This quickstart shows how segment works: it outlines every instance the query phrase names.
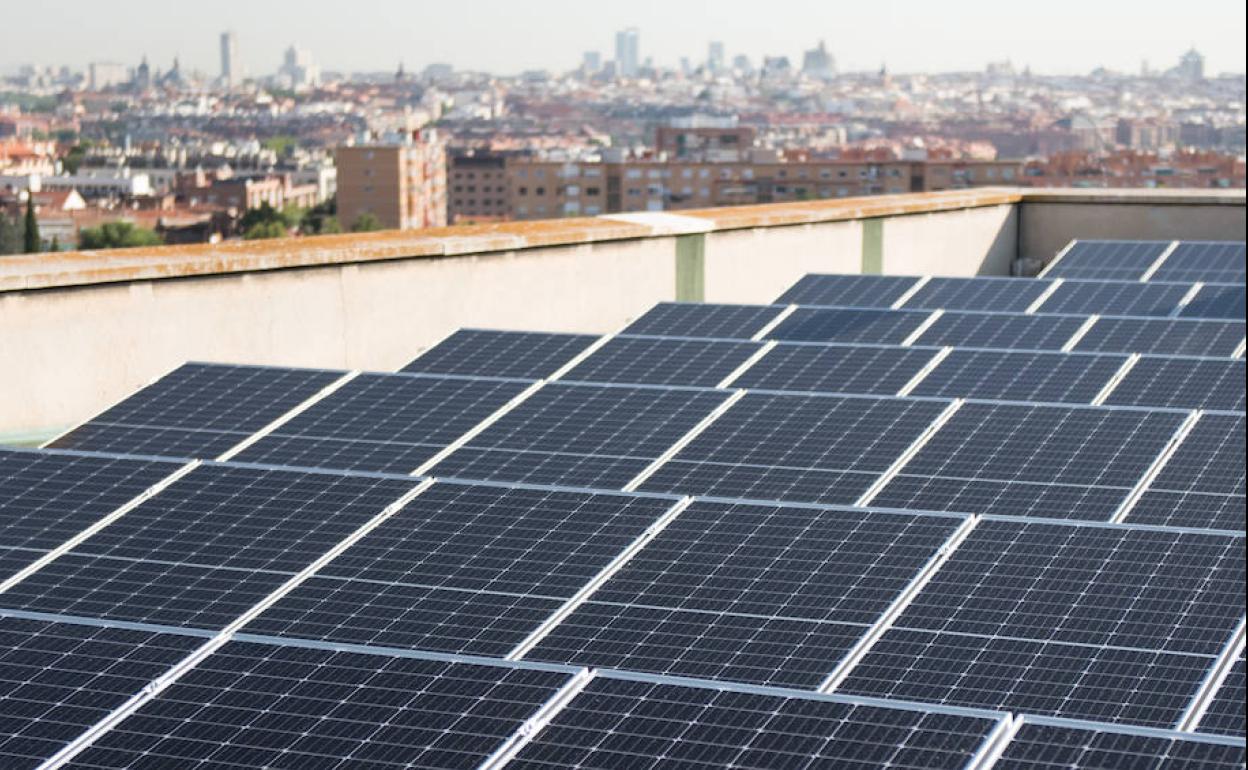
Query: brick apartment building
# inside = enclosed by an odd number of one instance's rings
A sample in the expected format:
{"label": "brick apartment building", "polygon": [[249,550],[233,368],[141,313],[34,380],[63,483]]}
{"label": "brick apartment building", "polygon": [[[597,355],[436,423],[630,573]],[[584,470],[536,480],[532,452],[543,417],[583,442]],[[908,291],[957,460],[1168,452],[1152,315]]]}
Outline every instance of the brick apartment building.
{"label": "brick apartment building", "polygon": [[434,130],[390,136],[358,146],[341,147],[336,150],[338,219],[348,229],[366,213],[372,213],[385,229],[408,229],[439,226],[447,224],[447,165],[445,144]]}

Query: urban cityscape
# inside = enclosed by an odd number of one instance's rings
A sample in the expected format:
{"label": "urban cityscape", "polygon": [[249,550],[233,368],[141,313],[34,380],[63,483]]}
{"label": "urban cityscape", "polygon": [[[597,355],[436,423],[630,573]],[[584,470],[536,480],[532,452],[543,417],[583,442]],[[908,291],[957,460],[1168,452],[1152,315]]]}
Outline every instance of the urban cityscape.
{"label": "urban cityscape", "polygon": [[561,71],[534,70],[503,76],[432,63],[417,67],[400,60],[387,72],[339,72],[296,42],[273,52],[270,72],[246,72],[239,62],[245,36],[226,29],[214,37],[219,66],[207,72],[137,54],[129,61],[92,61],[85,67],[20,65],[0,82],[0,253],[174,244],[718,207],[998,186],[1038,188],[1242,188],[1245,184],[1245,75],[1209,71],[1199,49],[1130,73],[1100,69],[1080,75],[1050,75],[1007,60],[987,62],[980,71],[939,73],[842,70],[834,46],[814,38],[803,55],[752,58],[716,41],[672,64],[647,56],[645,30],[630,26]]}

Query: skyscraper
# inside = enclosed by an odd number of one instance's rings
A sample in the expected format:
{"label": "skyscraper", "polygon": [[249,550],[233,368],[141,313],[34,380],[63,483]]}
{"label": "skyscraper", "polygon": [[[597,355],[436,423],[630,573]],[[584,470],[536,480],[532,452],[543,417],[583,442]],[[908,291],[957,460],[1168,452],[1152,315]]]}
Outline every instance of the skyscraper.
{"label": "skyscraper", "polygon": [[231,31],[227,31],[220,34],[221,81],[227,87],[232,87],[236,85],[238,80],[238,48],[236,35]]}
{"label": "skyscraper", "polygon": [[616,35],[615,55],[617,74],[622,77],[634,77],[638,74],[640,67],[640,32],[635,26],[619,31]]}
{"label": "skyscraper", "polygon": [[708,71],[714,74],[723,71],[725,64],[725,48],[723,43],[718,41],[711,41],[708,50],[707,67]]}

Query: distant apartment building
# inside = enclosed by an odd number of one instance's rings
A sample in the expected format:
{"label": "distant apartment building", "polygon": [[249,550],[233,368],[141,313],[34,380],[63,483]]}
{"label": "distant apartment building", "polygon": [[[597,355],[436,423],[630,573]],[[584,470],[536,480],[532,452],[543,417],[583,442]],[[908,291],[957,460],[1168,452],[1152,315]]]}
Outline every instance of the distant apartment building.
{"label": "distant apartment building", "polygon": [[622,77],[635,77],[639,73],[641,64],[640,47],[640,31],[636,28],[628,28],[617,32],[615,42],[615,62],[617,74]]}
{"label": "distant apartment building", "polygon": [[445,144],[434,131],[409,133],[357,146],[340,147],[336,152],[338,218],[347,229],[366,213],[374,215],[385,229],[405,229],[441,226],[447,224],[447,165]]}
{"label": "distant apartment building", "polygon": [[130,73],[128,67],[124,64],[112,62],[91,62],[88,68],[88,85],[90,90],[97,91],[127,83],[130,79]]}
{"label": "distant apartment building", "polygon": [[239,83],[239,57],[237,37],[233,31],[221,32],[219,43],[220,47],[220,77],[222,85],[230,89]]}
{"label": "distant apartment building", "polygon": [[736,126],[734,121],[719,125],[704,125],[690,121],[684,124],[674,120],[671,125],[656,127],[654,145],[656,152],[678,160],[697,160],[713,162],[729,162],[742,160],[755,143],[756,133],[753,128]]}
{"label": "distant apartment building", "polygon": [[267,175],[256,177],[238,177],[214,181],[205,188],[194,191],[195,202],[240,212],[261,207],[264,203],[278,210],[288,207],[308,208],[317,204],[319,198],[317,185],[311,183],[295,184],[289,175]]}

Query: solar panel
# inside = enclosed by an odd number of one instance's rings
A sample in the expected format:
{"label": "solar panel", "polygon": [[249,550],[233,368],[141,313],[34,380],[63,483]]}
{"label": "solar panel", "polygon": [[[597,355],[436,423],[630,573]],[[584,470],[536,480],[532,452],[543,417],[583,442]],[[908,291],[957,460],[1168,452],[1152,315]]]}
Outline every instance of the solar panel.
{"label": "solar panel", "polygon": [[1085,319],[1073,316],[1055,316],[990,313],[948,312],[943,314],[917,338],[917,345],[1014,349],[1037,349],[1060,350],[1082,325]]}
{"label": "solar panel", "polygon": [[463,329],[456,332],[405,366],[402,372],[533,379],[541,379],[550,376],[598,339],[593,335]]}
{"label": "solar panel", "polygon": [[1242,320],[1245,318],[1245,286],[1241,285],[1205,285],[1187,305],[1180,311],[1179,316],[1186,318],[1200,318]]}
{"label": "solar panel", "polygon": [[898,596],[962,523],[959,518],[814,508],[695,502],[552,632],[527,656],[535,660],[719,679],[814,688]]}
{"label": "solar panel", "polygon": [[660,468],[641,487],[650,491],[742,498],[828,503],[853,503],[930,424],[947,405],[939,401],[763,394],[749,393]]}
{"label": "solar panel", "polygon": [[760,349],[761,343],[738,341],[616,336],[585,359],[561,379],[568,381],[578,381],[714,387]]}
{"label": "solar panel", "polygon": [[54,561],[35,572],[4,594],[4,605],[15,609],[201,628],[223,627],[415,486],[416,480],[306,473],[224,466],[207,466],[196,469]]}
{"label": "solar panel", "polygon": [[35,768],[138,692],[205,641],[200,637],[51,622],[0,616],[0,764],[14,770]]}
{"label": "solar panel", "polygon": [[[1206,712],[1198,724],[1198,731],[1202,733],[1241,736],[1245,736],[1245,659],[1242,651],[1224,681],[1216,692]],[[1241,765],[1243,761],[1241,752]]]}
{"label": "solar panel", "polygon": [[1245,339],[1245,325],[1243,321],[1229,321],[1182,319],[1152,319],[1121,317],[1104,317],[1099,319],[1075,345],[1075,350],[1084,351],[1117,352],[1148,354],[1224,357],[1233,355],[1237,347]]}
{"label": "solar panel", "polygon": [[1080,240],[1075,242],[1065,254],[1045,272],[1045,277],[1123,281],[1140,281],[1149,269],[1171,246],[1171,241]]}
{"label": "solar panel", "polygon": [[1048,290],[1051,281],[1036,279],[977,277],[966,278],[937,277],[930,280],[904,304],[904,309],[976,310],[1002,312],[1024,312]]}
{"label": "solar panel", "polygon": [[734,387],[773,390],[893,395],[909,382],[936,354],[936,349],[870,346],[779,344],[732,383]]}
{"label": "solar panel", "polygon": [[1108,521],[1171,438],[1184,417],[1179,413],[982,403],[968,403],[934,435],[872,502],[878,506]]}
{"label": "solar panel", "polygon": [[788,694],[768,694],[609,678],[600,674],[509,763],[509,767],[529,768],[614,767],[749,767],[754,768],[864,766],[899,768],[963,768],[997,722],[987,717],[896,709]]}
{"label": "solar panel", "polygon": [[1245,418],[1241,415],[1209,413],[1201,418],[1127,516],[1130,523],[1239,530],[1245,527]]}
{"label": "solar panel", "polygon": [[1245,405],[1245,360],[1192,359],[1153,357],[1143,357],[1109,395],[1106,404],[1164,407],[1191,409],[1195,408],[1244,411]]}
{"label": "solar panel", "polygon": [[1243,284],[1245,280],[1245,242],[1180,242],[1173,252],[1149,280],[1158,281],[1222,283],[1234,283]]}
{"label": "solar panel", "polygon": [[741,305],[686,303],[660,303],[629,325],[622,333],[632,335],[677,336],[749,339],[780,314],[782,307],[766,305]]}
{"label": "solar panel", "polygon": [[233,641],[209,657],[78,756],[77,767],[411,767],[476,768],[570,678],[565,673]]}
{"label": "solar panel", "polygon": [[432,474],[441,477],[556,484],[586,487],[621,488],[729,397],[726,391],[665,389],[642,387],[575,385],[552,382],[434,467]]}
{"label": "solar panel", "polygon": [[520,643],[662,516],[674,500],[634,496],[462,485],[440,481],[248,625],[247,630],[286,637],[503,656]]}
{"label": "solar panel", "polygon": [[1175,725],[1244,612],[1243,536],[987,519],[978,525],[843,683],[841,692],[1160,727]]}
{"label": "solar panel", "polygon": [[527,388],[528,382],[409,375],[362,374],[238,455],[240,461],[283,465],[410,473]]}
{"label": "solar panel", "polygon": [[1082,281],[1066,280],[1040,308],[1040,312],[1085,315],[1097,314],[1104,315],[1164,317],[1171,314],[1190,290],[1190,284]]}
{"label": "solar panel", "polygon": [[1091,770],[1107,768],[1149,768],[1153,770],[1181,770],[1185,768],[1232,769],[1243,768],[1245,761],[1245,746],[1202,741],[1176,732],[1169,735],[1162,735],[1121,732],[1105,727],[1083,727],[1025,722],[1006,747],[996,767],[1006,770]]}
{"label": "solar panel", "polygon": [[190,363],[184,365],[51,444],[53,448],[213,459],[341,377],[343,372]]}
{"label": "solar panel", "polygon": [[924,312],[839,308],[832,309],[802,308],[794,312],[767,335],[770,340],[878,344],[900,344],[913,334],[931,314]]}
{"label": "solar panel", "polygon": [[919,278],[907,276],[807,274],[776,300],[778,304],[826,305],[853,307],[870,307],[889,308],[916,284]]}
{"label": "solar panel", "polygon": [[912,390],[914,396],[954,397],[1049,402],[1090,403],[1126,360],[1126,357],[983,350],[954,350]]}
{"label": "solar panel", "polygon": [[1,582],[114,511],[180,467],[175,463],[32,451],[12,451],[0,449],[0,543],[14,549],[4,560],[4,567],[0,569]]}

